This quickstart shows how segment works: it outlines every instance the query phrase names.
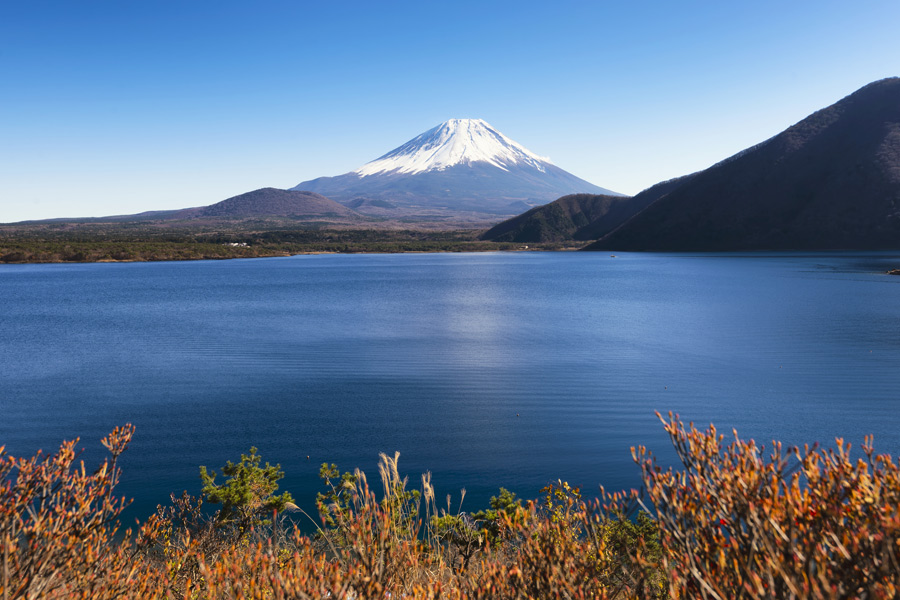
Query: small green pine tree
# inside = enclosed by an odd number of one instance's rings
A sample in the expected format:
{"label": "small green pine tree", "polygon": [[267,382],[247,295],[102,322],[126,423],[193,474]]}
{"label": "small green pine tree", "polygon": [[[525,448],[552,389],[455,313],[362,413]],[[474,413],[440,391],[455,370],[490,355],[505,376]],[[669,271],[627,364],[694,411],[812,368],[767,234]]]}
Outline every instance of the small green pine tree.
{"label": "small green pine tree", "polygon": [[278,488],[278,481],[285,475],[279,465],[271,465],[267,462],[264,467],[260,466],[261,458],[257,453],[257,448],[251,447],[249,455],[242,454],[240,463],[228,462],[222,469],[222,474],[227,478],[220,486],[215,482],[217,475],[213,470],[210,474],[205,466],[200,466],[200,475],[203,485],[202,494],[205,501],[214,504],[223,504],[216,518],[218,526],[234,526],[240,536],[246,533],[251,526],[270,522],[263,517],[275,511],[283,511],[287,503],[294,503],[290,492],[274,495]]}

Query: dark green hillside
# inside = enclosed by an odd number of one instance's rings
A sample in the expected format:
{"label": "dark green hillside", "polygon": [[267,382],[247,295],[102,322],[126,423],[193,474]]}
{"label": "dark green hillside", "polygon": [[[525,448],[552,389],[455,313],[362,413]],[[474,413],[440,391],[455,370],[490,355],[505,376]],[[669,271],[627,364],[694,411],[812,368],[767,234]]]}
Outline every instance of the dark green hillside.
{"label": "dark green hillside", "polygon": [[874,82],[833,105],[819,111],[771,139],[684,180],[627,223],[586,249],[605,250],[685,251],[891,249],[900,248],[900,77]]}
{"label": "dark green hillside", "polygon": [[516,217],[502,222],[483,234],[482,239],[500,242],[533,243],[596,239],[616,227],[635,214],[642,206],[629,197],[587,194],[574,194],[565,196],[553,202],[530,210]]}

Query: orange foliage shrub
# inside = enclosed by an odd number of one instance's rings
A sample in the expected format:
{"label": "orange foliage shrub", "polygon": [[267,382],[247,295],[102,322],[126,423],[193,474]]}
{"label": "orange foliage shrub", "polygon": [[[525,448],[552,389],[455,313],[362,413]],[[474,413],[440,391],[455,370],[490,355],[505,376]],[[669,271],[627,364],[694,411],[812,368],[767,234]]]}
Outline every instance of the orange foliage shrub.
{"label": "orange foliage shrub", "polygon": [[2,575],[0,579],[0,593],[4,600],[15,598],[110,598],[125,594],[149,597],[156,586],[142,569],[137,556],[145,542],[153,537],[155,524],[151,521],[143,527],[137,541],[116,542],[113,538],[119,523],[115,521],[126,504],[111,494],[120,476],[115,462],[130,442],[134,427],[127,425],[116,429],[101,441],[113,456],[92,473],[86,471],[83,462],[76,466],[75,440],[63,443],[56,455],[44,456],[39,452],[29,459],[11,457],[0,447],[0,529],[2,548]]}
{"label": "orange foliage shrub", "polygon": [[[0,599],[37,598],[348,599],[486,599],[579,598],[603,599],[784,598],[895,598],[900,570],[900,473],[890,457],[875,455],[867,439],[861,459],[851,459],[849,446],[838,440],[836,450],[769,448],[736,439],[727,445],[713,427],[703,433],[671,416],[663,421],[685,468],[662,470],[644,447],[633,450],[658,521],[642,516],[634,524],[625,518],[637,500],[636,493],[605,495],[602,500],[583,502],[579,490],[561,481],[546,488],[544,501],[497,511],[490,534],[471,546],[472,560],[459,560],[459,549],[427,517],[438,514],[429,475],[424,476],[422,494],[410,492],[397,470],[397,456],[384,458],[380,467],[384,496],[378,500],[358,470],[327,510],[332,518],[315,540],[282,528],[278,516],[249,535],[224,535],[197,500],[184,495],[149,519],[136,534],[116,537],[117,519],[126,504],[112,495],[119,475],[115,462],[132,437],[133,427],[116,428],[103,442],[113,456],[92,473],[76,463],[75,442],[65,442],[56,455],[17,459],[0,451],[0,534],[3,548]],[[458,515],[474,536],[482,535],[475,520]]]}
{"label": "orange foliage shrub", "polygon": [[668,420],[660,417],[684,466],[684,471],[662,470],[644,446],[633,451],[657,515],[664,552],[661,566],[668,576],[674,598],[896,598],[900,576],[900,470],[889,455],[874,455],[871,438],[866,438],[860,458],[851,458],[850,445],[836,439],[837,449],[824,451],[814,447],[785,449],[775,441],[770,448],[736,438],[726,445],[713,426],[702,432],[670,415]]}

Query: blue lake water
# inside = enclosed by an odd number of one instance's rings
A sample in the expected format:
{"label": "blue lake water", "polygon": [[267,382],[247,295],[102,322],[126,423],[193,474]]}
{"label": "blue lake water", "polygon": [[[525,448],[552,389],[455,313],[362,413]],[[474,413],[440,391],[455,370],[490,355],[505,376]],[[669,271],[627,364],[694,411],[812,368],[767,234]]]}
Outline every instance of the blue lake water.
{"label": "blue lake water", "polygon": [[874,433],[877,451],[900,453],[900,279],[882,273],[900,265],[900,253],[669,255],[573,253],[488,253],[482,254],[328,255],[253,260],[118,264],[0,265],[0,444],[18,456],[56,448],[61,440],[80,436],[89,466],[104,456],[98,440],[117,424],[132,422],[138,431],[123,461],[122,494],[136,498],[128,517],[145,517],[173,491],[199,492],[198,464],[217,468],[255,445],[266,460],[280,463],[287,474],[282,483],[309,510],[319,485],[317,467],[327,460],[346,470],[359,466],[374,479],[379,452],[401,451],[400,467],[413,481],[430,469],[440,497],[467,488],[465,508],[480,509],[501,485],[532,498],[545,483],[562,477],[593,495],[599,483],[616,490],[640,485],[629,447],[645,443],[667,462],[674,458],[654,411],[677,411],[686,419],[761,440],[827,443],[840,435],[857,444],[865,434]]}

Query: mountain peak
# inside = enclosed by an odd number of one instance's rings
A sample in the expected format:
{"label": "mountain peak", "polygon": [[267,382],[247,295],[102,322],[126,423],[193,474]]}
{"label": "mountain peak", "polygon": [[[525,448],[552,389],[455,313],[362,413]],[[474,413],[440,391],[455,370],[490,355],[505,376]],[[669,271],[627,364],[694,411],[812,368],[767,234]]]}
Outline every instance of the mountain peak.
{"label": "mountain peak", "polygon": [[351,172],[333,177],[324,177],[302,182],[292,189],[316,192],[342,203],[354,203],[358,200],[386,202],[395,207],[395,213],[420,217],[425,214],[450,216],[465,213],[465,220],[473,214],[517,214],[527,207],[548,202],[567,194],[583,192],[618,195],[579,178],[505,136],[481,119],[456,118],[448,120],[419,135],[401,146]]}
{"label": "mountain peak", "polygon": [[544,172],[547,165],[552,165],[549,159],[535,154],[516,142],[505,136],[482,119],[449,119],[379,158],[352,172],[362,177],[385,173],[413,174],[431,171],[440,171],[456,165],[483,162],[507,171],[511,166],[527,166]]}

